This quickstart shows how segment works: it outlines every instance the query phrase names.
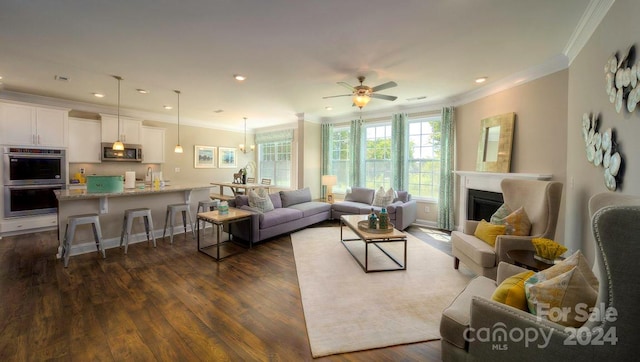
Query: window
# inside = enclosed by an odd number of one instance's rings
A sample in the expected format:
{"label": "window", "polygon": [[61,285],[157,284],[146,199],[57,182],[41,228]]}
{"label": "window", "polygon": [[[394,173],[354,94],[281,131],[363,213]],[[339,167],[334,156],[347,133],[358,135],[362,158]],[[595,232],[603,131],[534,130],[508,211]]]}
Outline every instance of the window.
{"label": "window", "polygon": [[330,171],[329,173],[337,176],[337,184],[332,188],[333,192],[341,193],[345,193],[347,188],[351,185],[348,184],[351,177],[351,160],[349,152],[350,134],[350,127],[334,127],[332,131],[332,142],[330,146],[331,158]]}
{"label": "window", "polygon": [[440,170],[440,153],[441,121],[439,117],[436,118],[414,120],[409,122],[409,141],[408,190],[413,196],[428,198],[437,199],[439,194]]}
{"label": "window", "polygon": [[291,153],[292,143],[291,141],[286,141],[282,142],[274,142],[259,144],[258,150],[259,152],[259,172],[260,178],[269,178],[272,180],[272,184],[285,188],[291,187],[292,171]]}
{"label": "window", "polygon": [[366,136],[365,172],[364,179],[365,187],[376,189],[381,186],[387,188],[391,186],[392,173],[391,154],[391,124],[380,124],[365,126]]}

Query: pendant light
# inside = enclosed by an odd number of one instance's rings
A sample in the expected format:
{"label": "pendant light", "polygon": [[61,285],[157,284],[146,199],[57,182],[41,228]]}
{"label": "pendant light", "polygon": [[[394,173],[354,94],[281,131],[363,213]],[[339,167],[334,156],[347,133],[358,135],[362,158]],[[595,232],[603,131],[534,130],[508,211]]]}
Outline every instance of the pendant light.
{"label": "pendant light", "polygon": [[122,79],[122,77],[118,76],[113,76],[118,82],[117,103],[117,116],[118,128],[117,130],[118,134],[117,141],[113,143],[112,149],[114,150],[123,151],[124,149],[124,144],[121,142],[120,137],[120,83]]}
{"label": "pendant light", "polygon": [[255,149],[255,145],[254,144],[250,145],[250,150],[247,150],[246,146],[247,128],[247,119],[248,118],[244,117],[244,143],[239,145],[239,150],[246,154],[247,152],[256,150]]}
{"label": "pendant light", "polygon": [[174,150],[175,153],[183,153],[183,149],[181,145],[180,144],[180,96],[181,92],[178,90],[174,90],[174,91],[178,96],[177,110],[178,116],[178,142]]}

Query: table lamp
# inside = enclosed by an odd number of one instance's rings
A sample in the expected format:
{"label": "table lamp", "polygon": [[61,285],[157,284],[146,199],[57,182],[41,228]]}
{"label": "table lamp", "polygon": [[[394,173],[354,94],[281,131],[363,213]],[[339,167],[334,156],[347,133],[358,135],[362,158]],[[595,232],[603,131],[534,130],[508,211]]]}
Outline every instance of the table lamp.
{"label": "table lamp", "polygon": [[333,203],[332,186],[337,184],[337,176],[333,175],[324,175],[322,176],[322,180],[321,182],[323,186],[326,186],[326,198],[328,202]]}

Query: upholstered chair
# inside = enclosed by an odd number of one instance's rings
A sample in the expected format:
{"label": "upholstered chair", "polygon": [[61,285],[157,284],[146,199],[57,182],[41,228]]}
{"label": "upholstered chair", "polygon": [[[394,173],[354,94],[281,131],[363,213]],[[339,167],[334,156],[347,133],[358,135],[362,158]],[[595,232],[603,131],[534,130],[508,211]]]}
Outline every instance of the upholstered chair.
{"label": "upholstered chair", "polygon": [[625,361],[636,360],[640,343],[638,328],[640,321],[640,309],[636,306],[640,296],[640,280],[632,276],[640,258],[640,197],[607,192],[593,196],[589,202],[592,229],[595,242],[595,260],[593,271],[600,283],[595,309],[585,316],[586,321],[580,328],[566,327],[549,320],[492,300],[492,294],[502,280],[521,272],[522,268],[502,262],[499,267],[497,282],[482,276],[475,277],[443,312],[440,328],[443,361],[561,361],[576,360],[601,361]]}
{"label": "upholstered chair", "polygon": [[458,269],[460,260],[476,274],[486,276],[495,280],[498,266],[501,261],[513,263],[506,253],[510,250],[535,250],[531,241],[534,237],[554,239],[562,193],[562,183],[551,181],[512,179],[505,179],[500,183],[505,203],[511,211],[523,207],[531,223],[531,228],[529,236],[500,235],[496,238],[495,245],[491,246],[474,235],[479,222],[466,219],[462,232],[453,231],[451,235],[452,251],[454,258],[454,268]]}

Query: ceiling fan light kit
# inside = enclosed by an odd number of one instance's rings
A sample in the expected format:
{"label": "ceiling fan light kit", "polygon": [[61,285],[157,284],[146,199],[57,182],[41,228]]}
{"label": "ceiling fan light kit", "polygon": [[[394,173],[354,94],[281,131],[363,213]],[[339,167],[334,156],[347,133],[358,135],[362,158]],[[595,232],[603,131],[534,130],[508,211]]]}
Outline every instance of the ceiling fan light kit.
{"label": "ceiling fan light kit", "polygon": [[340,95],[323,97],[323,99],[347,96],[352,97],[353,101],[353,105],[358,107],[361,109],[368,104],[372,97],[374,98],[392,101],[396,100],[397,96],[392,96],[374,93],[375,92],[397,86],[397,83],[392,81],[384,83],[374,87],[363,85],[365,78],[364,76],[359,76],[358,79],[360,85],[354,87],[344,82],[338,82],[337,84],[341,85],[351,90],[351,94]]}

